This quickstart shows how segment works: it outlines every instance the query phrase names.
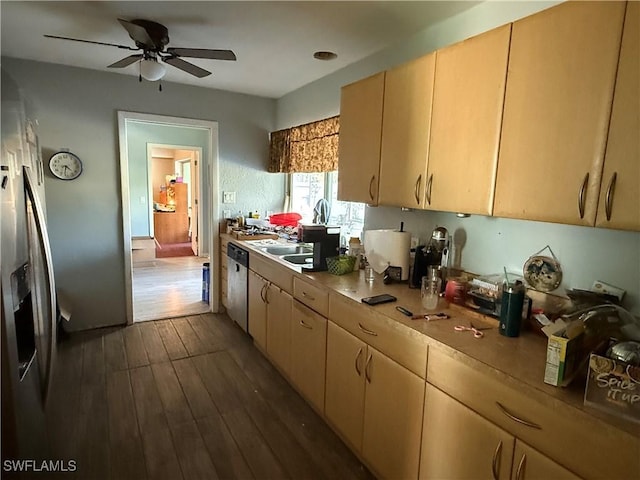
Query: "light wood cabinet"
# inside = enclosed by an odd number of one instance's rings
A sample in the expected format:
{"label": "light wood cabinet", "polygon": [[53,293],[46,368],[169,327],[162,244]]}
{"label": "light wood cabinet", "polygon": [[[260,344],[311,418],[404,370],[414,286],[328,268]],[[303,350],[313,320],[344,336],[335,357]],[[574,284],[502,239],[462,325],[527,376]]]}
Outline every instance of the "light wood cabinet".
{"label": "light wood cabinet", "polygon": [[[228,308],[227,296],[228,292],[227,281],[227,261],[228,257],[227,254],[228,238],[220,235],[219,263],[220,267],[219,271],[220,299],[221,304],[226,308]],[[210,271],[210,275],[215,275],[214,271]]]}
{"label": "light wood cabinet", "polygon": [[433,92],[433,84],[436,54],[432,53],[387,71],[384,84],[384,93],[380,166],[380,187],[378,200],[379,204],[406,207],[419,208],[423,205],[426,181]]}
{"label": "light wood cabinet", "polygon": [[329,320],[327,330],[327,356],[325,414],[333,425],[374,470],[381,478],[416,478],[418,471],[424,381],[417,376]]}
{"label": "light wood cabinet", "polygon": [[327,328],[326,388],[325,397],[325,414],[328,419],[356,451],[360,452],[362,444],[362,430],[364,411],[364,394],[365,390],[364,377],[364,370],[367,345],[329,320]]}
{"label": "light wood cabinet", "polygon": [[640,230],[640,148],[639,134],[640,130],[639,104],[640,86],[640,2],[628,2],[625,20],[616,84],[614,94],[612,112],[599,201],[596,226],[632,230]]}
{"label": "light wood cabinet", "polygon": [[248,330],[253,339],[254,343],[261,351],[266,352],[267,342],[267,314],[266,291],[269,282],[254,272],[250,270],[248,272]]}
{"label": "light wood cabinet", "polygon": [[274,284],[269,284],[265,291],[265,295],[267,306],[266,348],[267,354],[286,376],[290,377],[291,373],[291,331],[293,300],[291,295]]}
{"label": "light wood cabinet", "polygon": [[[550,479],[557,480],[579,480],[579,477],[523,442],[516,438],[512,474],[512,480],[546,480]],[[562,455],[561,448],[558,454]]]}
{"label": "light wood cabinet", "polygon": [[625,2],[568,2],[513,23],[494,206],[494,216],[594,226],[608,129],[625,6]]}
{"label": "light wood cabinet", "polygon": [[425,395],[424,416],[419,479],[445,479],[508,479],[510,475],[514,448],[515,438],[511,435],[431,385],[427,382]]}
{"label": "light wood cabinet", "polygon": [[308,401],[320,412],[324,412],[325,383],[327,328],[327,319],[299,302],[293,301],[293,317],[291,325],[291,380]]}
{"label": "light wood cabinet", "polygon": [[339,200],[362,202],[372,205],[378,205],[378,193],[379,181],[384,82],[385,73],[381,72],[370,77],[343,87],[341,92],[338,191],[337,196]]}
{"label": "light wood cabinet", "polygon": [[367,349],[367,359],[364,366],[365,394],[362,455],[382,478],[393,479],[417,479],[420,453],[421,425],[425,382],[417,376],[373,348],[370,345]]}
{"label": "light wood cabinet", "polygon": [[[510,24],[437,51],[435,81],[428,165],[424,208],[435,210],[490,215],[493,209],[493,198],[497,166],[511,28]],[[385,181],[381,172],[381,184]]]}

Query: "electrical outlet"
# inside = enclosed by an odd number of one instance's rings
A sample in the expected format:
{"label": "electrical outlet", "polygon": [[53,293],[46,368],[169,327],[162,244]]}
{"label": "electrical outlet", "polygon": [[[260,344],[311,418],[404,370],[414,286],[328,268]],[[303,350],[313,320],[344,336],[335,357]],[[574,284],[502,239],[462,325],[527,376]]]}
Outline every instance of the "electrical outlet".
{"label": "electrical outlet", "polygon": [[223,192],[223,203],[228,204],[232,204],[236,203],[236,192]]}
{"label": "electrical outlet", "polygon": [[224,210],[223,212],[223,216],[226,220],[227,219],[231,218],[231,210]]}
{"label": "electrical outlet", "polygon": [[616,297],[620,302],[626,292],[626,291],[618,287],[613,286],[601,281],[597,280],[593,282],[591,290],[592,292],[608,294]]}

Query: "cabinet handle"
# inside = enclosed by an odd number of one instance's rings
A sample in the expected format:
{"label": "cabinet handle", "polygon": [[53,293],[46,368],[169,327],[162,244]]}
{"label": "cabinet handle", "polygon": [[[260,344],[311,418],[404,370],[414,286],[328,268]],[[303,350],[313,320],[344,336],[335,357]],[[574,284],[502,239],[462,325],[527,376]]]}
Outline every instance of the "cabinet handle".
{"label": "cabinet handle", "polygon": [[299,322],[301,326],[303,326],[305,328],[312,330],[313,328],[313,327],[305,323],[304,320],[300,320]]}
{"label": "cabinet handle", "polygon": [[524,469],[526,465],[526,454],[523,454],[519,463],[516,474],[516,480],[522,480],[524,472]]}
{"label": "cabinet handle", "polygon": [[426,196],[427,202],[430,206],[431,202],[432,187],[433,179],[433,172],[429,177],[426,188]]}
{"label": "cabinet handle", "polygon": [[420,199],[419,197],[420,187],[422,175],[420,174],[417,179],[416,182],[415,187],[414,194],[416,201],[417,204],[420,205]]}
{"label": "cabinet handle", "polygon": [[379,335],[375,332],[367,329],[362,326],[361,323],[358,323],[358,325],[361,331],[365,333],[374,336],[376,336]]}
{"label": "cabinet handle", "polygon": [[578,203],[580,218],[584,218],[585,204],[586,201],[585,194],[588,183],[589,177],[589,172],[587,172],[584,178],[579,194],[579,199],[578,197],[579,205]]}
{"label": "cabinet handle", "polygon": [[370,367],[372,358],[372,354],[370,352],[365,366],[365,378],[369,384],[371,382]]}
{"label": "cabinet handle", "polygon": [[516,416],[512,413],[500,403],[496,401],[497,405],[502,412],[504,414],[511,419],[519,423],[529,427],[542,430],[542,427],[539,425],[522,419]]}
{"label": "cabinet handle", "polygon": [[265,284],[265,294],[264,296],[265,302],[268,306],[269,303],[268,298],[268,292],[271,285],[270,281]]}
{"label": "cabinet handle", "polygon": [[361,347],[359,350],[357,355],[355,359],[355,367],[356,371],[358,374],[358,376],[361,376],[362,373],[359,367],[359,359],[360,359],[363,352],[363,348]]}
{"label": "cabinet handle", "polygon": [[369,193],[371,201],[373,201],[374,200],[373,185],[375,179],[375,175],[372,175],[369,186]]}
{"label": "cabinet handle", "polygon": [[607,221],[611,220],[612,206],[612,199],[615,188],[617,177],[617,172],[614,172],[612,176],[607,189],[605,205],[606,217]]}
{"label": "cabinet handle", "polygon": [[263,283],[263,285],[260,292],[260,296],[263,302],[263,303],[267,303],[265,292],[267,285],[267,283]]}
{"label": "cabinet handle", "polygon": [[499,442],[494,453],[492,463],[492,472],[493,478],[494,480],[498,480],[499,478],[499,463],[501,456],[502,445],[502,441],[499,441]]}
{"label": "cabinet handle", "polygon": [[303,297],[307,298],[312,301],[315,301],[315,298],[306,292],[303,291],[302,293]]}

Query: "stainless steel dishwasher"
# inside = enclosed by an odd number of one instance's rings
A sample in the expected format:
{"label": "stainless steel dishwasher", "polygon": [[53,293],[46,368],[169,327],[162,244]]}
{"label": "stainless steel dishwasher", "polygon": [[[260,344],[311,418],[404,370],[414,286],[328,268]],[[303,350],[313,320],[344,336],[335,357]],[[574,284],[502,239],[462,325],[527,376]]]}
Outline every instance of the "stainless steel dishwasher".
{"label": "stainless steel dishwasher", "polygon": [[244,331],[248,332],[248,276],[249,252],[230,242],[229,241],[227,249],[228,262],[227,269],[227,312],[230,318],[240,326]]}

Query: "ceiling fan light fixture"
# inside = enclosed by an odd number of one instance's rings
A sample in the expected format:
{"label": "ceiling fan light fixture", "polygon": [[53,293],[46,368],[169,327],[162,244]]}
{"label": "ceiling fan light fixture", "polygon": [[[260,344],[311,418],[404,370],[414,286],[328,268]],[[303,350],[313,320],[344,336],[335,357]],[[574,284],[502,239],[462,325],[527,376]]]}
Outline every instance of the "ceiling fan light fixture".
{"label": "ceiling fan light fixture", "polygon": [[313,55],[314,58],[319,60],[326,61],[332,60],[336,58],[337,58],[337,54],[333,52],[329,51],[316,51]]}
{"label": "ceiling fan light fixture", "polygon": [[166,72],[166,67],[154,59],[141,59],[140,62],[140,73],[143,78],[149,81],[157,81],[163,78]]}

